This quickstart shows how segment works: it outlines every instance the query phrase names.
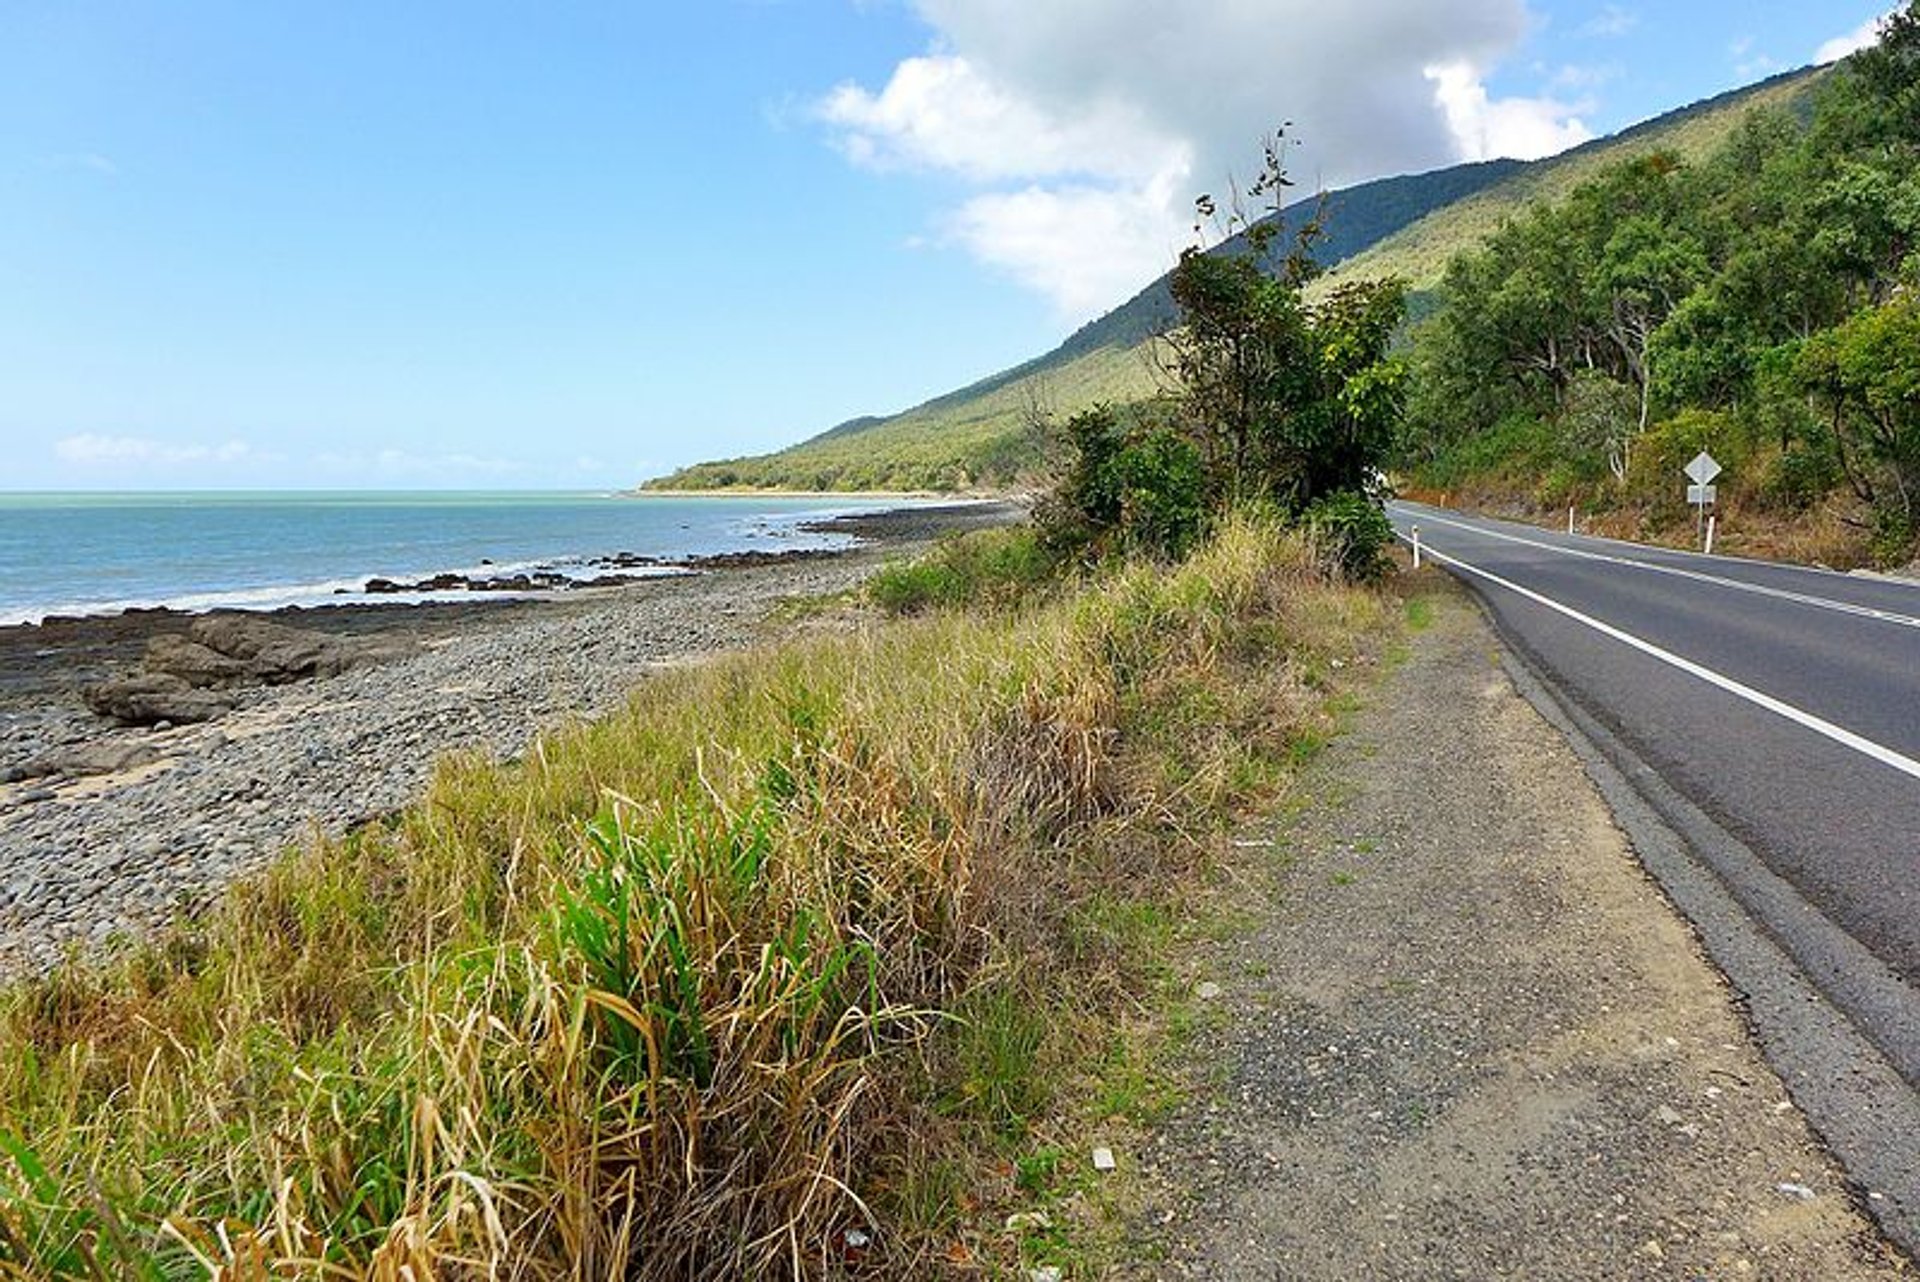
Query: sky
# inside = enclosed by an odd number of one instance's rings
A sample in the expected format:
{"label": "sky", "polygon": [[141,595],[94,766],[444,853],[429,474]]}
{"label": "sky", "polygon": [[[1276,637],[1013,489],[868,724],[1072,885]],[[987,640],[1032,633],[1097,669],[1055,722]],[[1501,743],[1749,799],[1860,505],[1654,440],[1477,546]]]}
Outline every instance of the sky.
{"label": "sky", "polygon": [[853,416],[896,411],[1041,353],[1166,270],[1190,237],[1192,198],[1253,170],[1264,133],[1291,120],[1293,174],[1307,190],[1501,155],[1535,158],[1778,71],[1836,57],[1868,40],[1887,0],[1447,0],[738,0],[518,3],[0,0],[0,490],[333,488],[616,489],[696,460],[778,449]]}

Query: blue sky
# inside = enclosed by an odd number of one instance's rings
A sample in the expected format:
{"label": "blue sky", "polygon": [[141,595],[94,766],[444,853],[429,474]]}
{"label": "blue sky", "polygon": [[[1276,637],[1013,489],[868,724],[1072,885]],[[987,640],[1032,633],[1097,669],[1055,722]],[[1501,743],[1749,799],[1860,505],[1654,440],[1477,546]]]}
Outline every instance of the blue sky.
{"label": "blue sky", "polygon": [[1492,154],[1538,155],[1845,47],[1868,31],[1886,1],[1689,0],[1686,4],[1544,0],[1187,0],[707,0],[703,3],[96,3],[88,0],[0,0],[0,489],[309,487],[614,488],[695,459],[777,448],[857,414],[897,410],[1043,351],[1172,264],[1194,195],[1249,161],[1262,130],[1287,117],[1304,140],[1295,173],[1330,186]]}

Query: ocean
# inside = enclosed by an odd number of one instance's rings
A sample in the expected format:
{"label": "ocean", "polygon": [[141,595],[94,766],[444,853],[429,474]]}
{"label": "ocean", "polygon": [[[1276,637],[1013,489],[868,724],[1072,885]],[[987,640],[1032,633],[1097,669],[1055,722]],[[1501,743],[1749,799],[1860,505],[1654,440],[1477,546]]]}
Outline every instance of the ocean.
{"label": "ocean", "polygon": [[35,622],[47,615],[92,615],[159,606],[188,610],[472,598],[465,593],[365,595],[362,589],[371,577],[412,583],[445,572],[486,576],[545,569],[581,579],[603,572],[590,559],[624,553],[668,559],[732,552],[841,547],[849,536],[800,529],[810,519],[911,506],[912,500],[847,497],[637,496],[597,493],[0,493],[0,624]]}

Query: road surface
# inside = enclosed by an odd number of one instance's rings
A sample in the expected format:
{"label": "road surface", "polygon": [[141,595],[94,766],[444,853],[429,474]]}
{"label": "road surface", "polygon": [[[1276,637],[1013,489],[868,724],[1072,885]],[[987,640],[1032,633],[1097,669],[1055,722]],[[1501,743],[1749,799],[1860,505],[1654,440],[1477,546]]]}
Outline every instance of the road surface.
{"label": "road surface", "polygon": [[1771,1055],[1890,1229],[1911,1251],[1920,1233],[1920,981],[1920,584],[1659,549],[1505,523],[1406,502],[1388,508],[1403,540],[1418,526],[1423,551],[1478,593],[1500,631],[1589,753],[1631,838],[1744,996]]}

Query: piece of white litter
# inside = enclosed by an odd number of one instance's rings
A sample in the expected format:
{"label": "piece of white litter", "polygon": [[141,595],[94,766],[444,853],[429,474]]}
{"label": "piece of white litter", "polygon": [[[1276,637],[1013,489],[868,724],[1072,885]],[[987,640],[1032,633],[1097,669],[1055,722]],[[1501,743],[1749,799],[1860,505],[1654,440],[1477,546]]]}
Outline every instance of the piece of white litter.
{"label": "piece of white litter", "polygon": [[1063,1272],[1061,1266],[1048,1265],[1034,1267],[1029,1274],[1030,1282],[1062,1282]]}
{"label": "piece of white litter", "polygon": [[1813,1201],[1816,1196],[1814,1190],[1804,1184],[1792,1183],[1781,1183],[1776,1185],[1776,1190],[1783,1195],[1792,1198],[1803,1201]]}
{"label": "piece of white litter", "polygon": [[1116,1169],[1116,1162],[1115,1157],[1111,1149],[1106,1147],[1097,1147],[1092,1150],[1092,1161],[1096,1170],[1103,1171],[1110,1171]]}
{"label": "piece of white litter", "polygon": [[1232,844],[1239,848],[1267,848],[1273,846],[1274,842],[1270,839],[1235,839]]}
{"label": "piece of white litter", "polygon": [[1196,986],[1195,993],[1196,997],[1204,1001],[1211,1001],[1220,997],[1223,991],[1220,985],[1211,981],[1203,981]]}

